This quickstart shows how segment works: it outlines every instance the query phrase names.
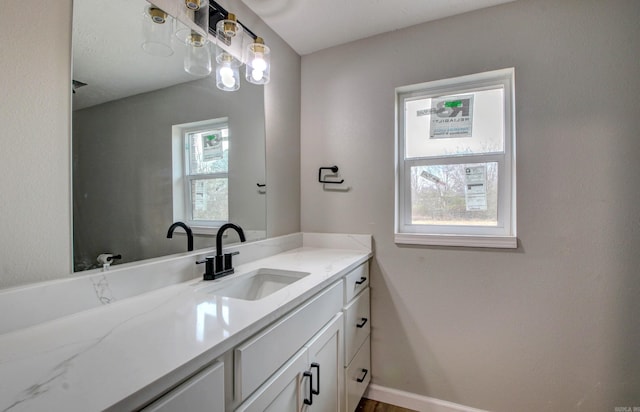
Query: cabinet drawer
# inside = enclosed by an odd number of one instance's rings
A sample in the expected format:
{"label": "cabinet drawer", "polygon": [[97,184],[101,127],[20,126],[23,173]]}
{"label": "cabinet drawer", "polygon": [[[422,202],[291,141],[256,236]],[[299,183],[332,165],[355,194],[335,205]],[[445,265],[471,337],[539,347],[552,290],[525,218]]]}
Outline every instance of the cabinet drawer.
{"label": "cabinet drawer", "polygon": [[353,412],[357,408],[358,404],[364,393],[371,379],[370,365],[370,339],[368,336],[365,341],[356,354],[353,360],[346,370],[346,397],[347,407],[346,412]]}
{"label": "cabinet drawer", "polygon": [[339,311],[342,305],[343,293],[342,281],[339,281],[286,316],[276,323],[238,347],[234,350],[235,390],[235,396],[237,400],[242,401],[254,391],[292,356],[321,328]]}
{"label": "cabinet drawer", "polygon": [[352,271],[345,277],[344,302],[345,306],[347,304],[356,296],[363,290],[368,287],[369,283],[369,265],[368,261],[356,268]]}
{"label": "cabinet drawer", "polygon": [[191,378],[150,405],[142,410],[144,412],[172,412],[176,411],[211,412],[225,412],[224,381],[224,364],[217,362],[205,369]]}
{"label": "cabinet drawer", "polygon": [[348,365],[358,349],[370,334],[370,323],[369,288],[367,288],[349,304],[344,308],[345,314],[345,366]]}

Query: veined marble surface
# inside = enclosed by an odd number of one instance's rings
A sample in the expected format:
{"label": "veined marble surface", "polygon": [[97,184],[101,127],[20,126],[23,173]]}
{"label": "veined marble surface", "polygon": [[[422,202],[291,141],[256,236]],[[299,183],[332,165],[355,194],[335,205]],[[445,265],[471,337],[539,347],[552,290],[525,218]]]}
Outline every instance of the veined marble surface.
{"label": "veined marble surface", "polygon": [[[285,314],[371,257],[370,238],[366,235],[332,238],[340,246],[335,248],[306,246],[236,265],[236,274],[211,282],[192,280],[168,286],[22,329],[13,330],[0,336],[0,411],[95,411],[107,409],[123,410],[141,406],[138,402],[162,384],[184,378]],[[215,282],[224,282],[258,268],[267,268],[306,272],[310,275],[258,301],[246,301],[213,295],[209,290]],[[322,235],[312,235],[314,245],[335,243],[329,240],[321,241]],[[28,303],[34,307],[40,306],[37,296]],[[108,284],[96,287],[109,290]]]}
{"label": "veined marble surface", "polygon": [[[188,252],[131,263],[114,265],[107,272],[98,269],[76,273],[73,277],[0,290],[0,313],[10,313],[13,315],[0,317],[0,334],[35,325],[65,316],[105,305],[157,289],[200,277],[205,266],[193,264],[197,260],[202,260],[206,256],[215,254],[215,247]],[[234,257],[234,266],[301,247],[303,243],[303,233],[297,233],[244,244],[236,244],[223,248],[224,254],[237,251],[242,253]]]}

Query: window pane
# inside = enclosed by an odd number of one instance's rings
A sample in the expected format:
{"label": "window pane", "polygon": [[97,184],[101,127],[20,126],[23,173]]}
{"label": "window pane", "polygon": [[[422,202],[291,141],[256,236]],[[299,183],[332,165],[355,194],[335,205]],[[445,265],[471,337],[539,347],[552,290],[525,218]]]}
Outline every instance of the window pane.
{"label": "window pane", "polygon": [[213,179],[204,179],[192,180],[191,185],[191,195],[192,217],[194,221],[200,220],[217,221],[228,221],[228,178],[215,178]]}
{"label": "window pane", "polygon": [[498,165],[495,161],[486,163],[419,166],[411,168],[411,224],[418,225],[461,225],[484,226],[497,226],[497,205]]}
{"label": "window pane", "polygon": [[229,147],[228,136],[228,128],[225,126],[221,128],[208,130],[200,132],[187,133],[187,147],[189,160],[188,165],[189,169],[187,173],[193,175],[197,174],[226,173],[228,170],[228,151]]}
{"label": "window pane", "polygon": [[418,98],[410,100],[405,100],[405,128],[406,158],[431,157],[437,156],[497,153],[504,151],[504,93],[502,88],[430,98]]}

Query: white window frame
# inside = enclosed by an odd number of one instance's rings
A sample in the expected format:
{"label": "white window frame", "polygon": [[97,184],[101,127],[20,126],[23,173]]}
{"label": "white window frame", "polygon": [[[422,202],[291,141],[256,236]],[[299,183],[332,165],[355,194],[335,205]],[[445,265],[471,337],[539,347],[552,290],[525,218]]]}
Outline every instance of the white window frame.
{"label": "white window frame", "polygon": [[[516,222],[515,102],[514,93],[514,68],[498,70],[396,88],[396,149],[395,222],[395,243],[421,245],[507,248],[517,248]],[[450,95],[456,95],[502,87],[504,88],[504,152],[468,155],[447,155],[418,158],[405,158],[405,101],[419,98],[433,98]],[[469,164],[495,162],[498,166],[498,226],[449,225],[411,225],[411,167],[450,164]]]}
{"label": "white window frame", "polygon": [[217,178],[224,178],[229,179],[229,167],[226,173],[222,172],[203,174],[189,174],[189,150],[188,135],[226,126],[229,130],[228,117],[173,126],[173,196],[173,221],[183,221],[192,228],[193,232],[197,234],[208,234],[215,235],[219,227],[229,220],[193,220],[191,190],[193,181]]}

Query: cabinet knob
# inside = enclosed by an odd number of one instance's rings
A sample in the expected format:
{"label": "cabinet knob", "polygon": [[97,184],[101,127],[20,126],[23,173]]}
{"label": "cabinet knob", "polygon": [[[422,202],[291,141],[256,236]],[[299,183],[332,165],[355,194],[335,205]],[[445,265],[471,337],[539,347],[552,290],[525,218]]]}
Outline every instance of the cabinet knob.
{"label": "cabinet knob", "polygon": [[356,285],[360,285],[364,283],[367,279],[366,277],[361,277],[360,280],[355,282]]}

